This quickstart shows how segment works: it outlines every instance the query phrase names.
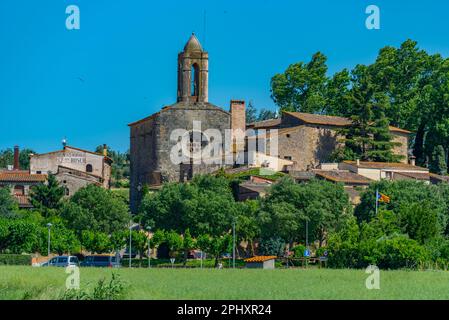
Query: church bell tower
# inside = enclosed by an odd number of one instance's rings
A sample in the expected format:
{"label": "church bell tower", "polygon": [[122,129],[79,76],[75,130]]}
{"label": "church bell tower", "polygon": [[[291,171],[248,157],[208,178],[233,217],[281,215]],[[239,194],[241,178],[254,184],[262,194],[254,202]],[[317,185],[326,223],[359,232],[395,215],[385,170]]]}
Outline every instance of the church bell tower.
{"label": "church bell tower", "polygon": [[185,46],[183,52],[178,53],[178,79],[177,102],[208,102],[208,53],[204,51],[200,43],[195,34],[192,34]]}

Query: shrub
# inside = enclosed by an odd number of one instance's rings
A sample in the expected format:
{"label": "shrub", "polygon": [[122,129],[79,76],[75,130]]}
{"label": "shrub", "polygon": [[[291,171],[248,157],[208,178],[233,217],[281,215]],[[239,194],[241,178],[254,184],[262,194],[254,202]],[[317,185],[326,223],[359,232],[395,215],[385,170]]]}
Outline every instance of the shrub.
{"label": "shrub", "polygon": [[299,257],[303,257],[304,253],[304,252],[306,248],[304,245],[298,245],[294,247],[293,246],[292,250],[294,253],[294,257],[301,258]]}
{"label": "shrub", "polygon": [[92,291],[89,291],[81,289],[70,289],[66,290],[60,298],[62,300],[119,300],[123,298],[125,291],[125,287],[119,276],[113,273],[111,278],[108,283],[105,278],[100,279],[95,286]]}
{"label": "shrub", "polygon": [[260,242],[259,249],[259,254],[262,255],[266,255],[283,256],[284,254],[284,250],[285,244],[283,240],[279,237],[274,237],[272,238],[264,239]]}
{"label": "shrub", "polygon": [[31,255],[11,254],[0,254],[0,265],[31,265]]}

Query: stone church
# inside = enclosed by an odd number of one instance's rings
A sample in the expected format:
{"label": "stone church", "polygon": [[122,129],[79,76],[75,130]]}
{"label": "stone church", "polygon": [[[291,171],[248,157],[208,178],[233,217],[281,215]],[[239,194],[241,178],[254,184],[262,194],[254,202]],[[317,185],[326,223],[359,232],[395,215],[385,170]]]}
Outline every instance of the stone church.
{"label": "stone church", "polygon": [[[184,129],[192,135],[194,131],[194,122],[201,121],[201,133],[210,129],[219,130],[224,137],[225,130],[233,128],[245,131],[246,126],[245,119],[245,105],[243,101],[237,100],[231,101],[229,112],[209,102],[208,87],[208,76],[209,68],[208,53],[204,51],[196,36],[192,34],[182,51],[178,55],[178,66],[177,99],[176,103],[164,107],[158,112],[138,121],[129,124],[130,130],[130,201],[132,213],[136,211],[141,199],[141,191],[144,185],[159,185],[164,182],[171,181],[185,181],[190,179],[197,173],[208,173],[216,170],[222,165],[218,164],[207,165],[203,164],[196,164],[190,159],[182,163],[177,164],[172,161],[170,153],[177,142],[171,139],[171,135],[175,130]],[[206,138],[195,142],[190,136],[191,148],[202,148]]]}

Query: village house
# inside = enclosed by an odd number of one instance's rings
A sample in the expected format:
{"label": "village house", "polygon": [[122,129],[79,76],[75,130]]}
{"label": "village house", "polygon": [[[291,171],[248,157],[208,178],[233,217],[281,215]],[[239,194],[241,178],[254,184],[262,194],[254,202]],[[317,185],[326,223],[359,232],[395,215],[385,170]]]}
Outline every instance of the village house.
{"label": "village house", "polygon": [[11,194],[17,202],[20,208],[31,208],[32,206],[29,200],[30,191],[32,187],[45,182],[48,177],[44,174],[32,174],[27,170],[21,170],[19,163],[19,147],[15,145],[14,150],[14,159],[13,166],[5,170],[0,170],[0,188],[10,188]]}
{"label": "village house", "polygon": [[[246,129],[253,129],[256,134],[248,139],[262,139],[266,140],[266,148],[270,154],[270,129],[277,129],[277,139],[278,143],[277,150],[278,157],[281,159],[292,161],[292,165],[286,168],[287,171],[302,171],[318,167],[322,163],[329,162],[331,154],[342,143],[338,140],[342,138],[337,131],[350,125],[352,120],[342,117],[312,114],[297,112],[287,112],[283,111],[279,119],[272,119],[248,124]],[[401,144],[393,149],[395,154],[404,156],[402,162],[407,163],[408,147],[408,142],[410,131],[390,126],[390,131],[393,137],[393,141]]]}
{"label": "village house", "polygon": [[40,154],[34,154],[30,156],[30,174],[54,174],[60,185],[64,187],[66,191],[66,196],[71,196],[81,188],[90,184],[94,184],[107,189],[110,189],[111,170],[112,160],[107,155],[107,148],[104,144],[103,154],[93,152],[69,146],[64,144],[62,150]]}

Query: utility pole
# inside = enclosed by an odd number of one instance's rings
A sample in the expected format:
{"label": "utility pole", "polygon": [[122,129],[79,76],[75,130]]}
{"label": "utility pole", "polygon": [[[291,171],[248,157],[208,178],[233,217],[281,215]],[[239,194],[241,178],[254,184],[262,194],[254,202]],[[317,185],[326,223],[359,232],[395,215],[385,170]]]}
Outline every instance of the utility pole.
{"label": "utility pole", "polygon": [[377,188],[376,190],[376,196],[375,194],[376,199],[375,206],[375,211],[377,217],[378,211],[378,205],[379,193]]}
{"label": "utility pole", "polygon": [[131,260],[132,256],[132,221],[130,221],[129,234],[129,250],[128,254],[129,260],[129,268],[133,267],[132,266]]}
{"label": "utility pole", "polygon": [[235,269],[235,263],[236,247],[236,240],[235,229],[236,227],[235,218],[234,216],[233,225],[233,269]]}
{"label": "utility pole", "polygon": [[151,268],[151,241],[150,237],[151,227],[147,227],[148,233],[148,268]]}
{"label": "utility pole", "polygon": [[51,230],[52,224],[50,223],[47,224],[48,230],[48,256],[50,256],[51,246]]}

